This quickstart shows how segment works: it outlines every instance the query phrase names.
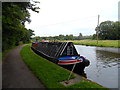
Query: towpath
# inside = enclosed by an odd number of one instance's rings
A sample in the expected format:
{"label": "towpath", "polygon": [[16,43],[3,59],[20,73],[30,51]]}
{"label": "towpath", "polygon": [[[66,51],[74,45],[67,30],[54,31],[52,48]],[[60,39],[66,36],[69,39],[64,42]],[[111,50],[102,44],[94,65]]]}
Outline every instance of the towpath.
{"label": "towpath", "polygon": [[2,88],[45,88],[44,86],[34,75],[28,68],[24,63],[19,53],[20,53],[21,48],[26,45],[22,45],[20,46],[19,46],[11,51],[12,52],[9,52],[5,58],[3,63],[2,64]]}

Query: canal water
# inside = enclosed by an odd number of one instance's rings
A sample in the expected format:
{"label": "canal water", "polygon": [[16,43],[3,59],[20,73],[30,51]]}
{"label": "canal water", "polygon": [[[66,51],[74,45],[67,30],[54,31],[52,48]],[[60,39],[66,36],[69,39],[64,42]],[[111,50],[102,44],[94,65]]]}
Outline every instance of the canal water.
{"label": "canal water", "polygon": [[89,66],[85,68],[85,73],[87,74],[87,78],[93,81],[98,83],[99,84],[108,88],[118,88],[119,84],[118,86],[118,80],[119,78],[120,80],[120,78],[117,77],[119,76],[118,74],[118,70],[120,70],[120,65],[117,64],[120,64],[119,62],[120,58],[120,52],[118,52],[120,48],[114,48],[102,47],[86,46],[79,45],[75,45],[76,48],[79,54],[84,56],[88,59],[90,60],[90,64]]}

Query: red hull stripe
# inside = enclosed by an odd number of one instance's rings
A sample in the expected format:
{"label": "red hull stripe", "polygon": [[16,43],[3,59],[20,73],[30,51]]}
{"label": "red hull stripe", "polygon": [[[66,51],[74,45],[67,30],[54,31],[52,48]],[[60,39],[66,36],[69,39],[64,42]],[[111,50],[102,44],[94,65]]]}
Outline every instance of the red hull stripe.
{"label": "red hull stripe", "polygon": [[84,61],[81,59],[78,60],[70,61],[59,61],[58,64],[72,64]]}

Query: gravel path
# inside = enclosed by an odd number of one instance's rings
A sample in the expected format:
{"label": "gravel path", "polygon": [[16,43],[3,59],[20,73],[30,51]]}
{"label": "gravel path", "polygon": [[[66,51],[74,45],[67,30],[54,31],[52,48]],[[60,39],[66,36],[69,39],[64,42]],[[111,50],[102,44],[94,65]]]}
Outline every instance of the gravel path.
{"label": "gravel path", "polygon": [[4,61],[2,65],[2,88],[45,88],[43,84],[41,83],[40,82],[28,68],[24,63],[19,53],[22,47],[26,45],[21,45],[23,46],[20,46],[16,48],[10,52],[9,52]]}

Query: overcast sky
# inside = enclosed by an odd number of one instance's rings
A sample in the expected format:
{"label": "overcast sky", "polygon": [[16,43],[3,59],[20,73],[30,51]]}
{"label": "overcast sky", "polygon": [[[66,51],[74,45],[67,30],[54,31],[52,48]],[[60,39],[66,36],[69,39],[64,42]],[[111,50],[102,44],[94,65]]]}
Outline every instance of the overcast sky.
{"label": "overcast sky", "polygon": [[26,23],[26,27],[35,31],[35,36],[56,36],[60,34],[66,35],[73,34],[74,36],[78,36],[80,32],[81,33],[84,35],[93,35],[95,32],[95,28],[97,25],[98,13],[100,16],[100,22],[107,21],[107,20],[116,21],[118,20],[118,4],[119,0],[38,0],[36,1],[40,1],[39,7],[41,8],[39,13],[37,13],[30,11],[31,17],[32,22],[30,24]]}

